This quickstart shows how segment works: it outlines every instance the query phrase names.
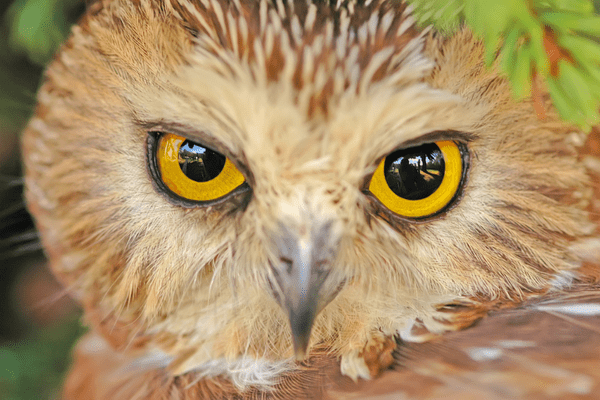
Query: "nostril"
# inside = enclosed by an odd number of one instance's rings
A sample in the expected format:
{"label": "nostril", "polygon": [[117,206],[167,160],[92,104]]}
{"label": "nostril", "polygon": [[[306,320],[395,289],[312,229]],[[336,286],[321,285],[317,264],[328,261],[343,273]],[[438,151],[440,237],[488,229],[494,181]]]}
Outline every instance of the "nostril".
{"label": "nostril", "polygon": [[286,265],[286,270],[288,274],[291,274],[292,271],[293,261],[292,259],[285,257],[281,256],[279,260],[280,260],[280,262]]}

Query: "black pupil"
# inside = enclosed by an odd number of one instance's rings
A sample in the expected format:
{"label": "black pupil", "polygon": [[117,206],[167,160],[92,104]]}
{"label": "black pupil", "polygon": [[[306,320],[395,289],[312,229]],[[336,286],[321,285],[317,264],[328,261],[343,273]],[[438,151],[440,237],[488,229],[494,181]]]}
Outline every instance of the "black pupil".
{"label": "black pupil", "polygon": [[387,183],[391,190],[400,197],[409,200],[418,200],[426,198],[435,192],[441,184],[444,176],[445,166],[443,155],[438,146],[434,143],[430,143],[415,147],[399,150],[387,156],[384,166],[384,175]]}
{"label": "black pupil", "polygon": [[186,140],[179,148],[178,160],[181,169],[188,178],[197,182],[204,182],[212,180],[220,174],[225,164],[226,157],[214,151],[193,142]]}

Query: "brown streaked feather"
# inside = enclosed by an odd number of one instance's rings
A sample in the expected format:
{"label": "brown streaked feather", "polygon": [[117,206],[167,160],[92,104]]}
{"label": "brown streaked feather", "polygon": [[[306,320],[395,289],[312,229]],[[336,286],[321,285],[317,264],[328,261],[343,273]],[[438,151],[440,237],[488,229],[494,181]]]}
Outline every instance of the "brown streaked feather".
{"label": "brown streaked feather", "polygon": [[[448,400],[487,399],[595,399],[600,392],[600,270],[597,265],[587,264],[580,268],[580,277],[565,291],[547,293],[519,306],[501,301],[484,303],[478,308],[468,307],[459,312],[472,328],[451,333],[422,344],[399,342],[393,354],[394,360],[389,369],[372,381],[353,382],[339,373],[339,361],[325,353],[313,354],[302,370],[282,378],[272,391],[262,392],[254,389],[242,394],[225,379],[195,380],[193,372],[173,379],[164,370],[130,371],[126,374],[114,374],[130,362],[108,347],[90,353],[85,341],[78,348],[73,368],[64,390],[65,399],[150,399],[154,400],[195,399],[234,399],[238,400],[279,399],[369,400],[398,399],[430,400],[443,398]],[[597,157],[600,153],[600,130],[594,128],[581,152],[581,157]],[[578,316],[563,312],[574,305],[587,305],[588,315],[583,308]],[[598,222],[600,214],[595,213],[592,218]],[[450,308],[455,313],[459,304]]]}
{"label": "brown streaked feather", "polygon": [[[400,342],[394,352],[394,364],[374,380],[355,382],[339,373],[339,361],[325,353],[313,355],[301,370],[285,377],[270,391],[250,390],[242,394],[224,379],[212,379],[196,382],[192,372],[174,379],[161,369],[145,370],[126,369],[128,360],[108,348],[93,352],[81,348],[88,347],[86,338],[77,350],[75,363],[65,389],[65,399],[154,399],[158,400],[193,399],[299,399],[349,400],[354,399],[411,399],[418,400],[447,399],[595,399],[600,390],[600,284],[596,277],[595,283],[577,282],[565,293],[550,294],[517,307],[493,312],[472,328],[447,334],[423,344]],[[582,309],[572,309],[580,314],[569,314],[569,307],[587,305]]]}
{"label": "brown streaked feather", "polygon": [[[598,157],[578,152],[584,135],[561,122],[550,107],[545,120],[537,120],[531,101],[514,102],[507,82],[496,69],[485,68],[483,45],[466,29],[449,38],[417,31],[406,6],[395,0],[318,1],[308,7],[305,0],[103,0],[94,4],[47,72],[36,112],[23,136],[27,196],[53,269],[83,304],[93,332],[82,344],[66,391],[76,398],[82,389],[101,399],[191,397],[269,398],[351,396],[382,389],[390,378],[414,397],[417,385],[429,383],[422,396],[465,388],[481,395],[493,387],[464,385],[465,376],[486,371],[480,354],[464,347],[469,338],[488,351],[494,339],[511,331],[512,316],[520,315],[527,332],[513,331],[523,337],[557,317],[556,308],[538,306],[558,296],[565,302],[592,301],[576,294],[586,282],[595,300],[600,241],[587,212],[596,218],[598,209],[593,190]],[[335,221],[335,257],[323,268],[340,278],[333,300],[322,309],[312,325],[309,363],[295,369],[289,319],[274,297],[270,278],[281,224],[308,231],[306,220]],[[464,183],[452,205],[424,219],[411,220],[392,213],[363,189],[381,158],[400,148],[442,138],[462,142],[468,149]],[[215,148],[240,165],[252,190],[250,201],[203,207],[182,207],[157,186],[158,174],[149,172],[150,142],[156,131],[174,133]],[[343,375],[368,377],[389,366],[394,334],[406,341],[432,340],[431,344],[399,344],[395,371],[384,372],[379,381],[354,383]],[[567,316],[574,330],[564,332],[576,341],[587,323]],[[580,283],[571,283],[582,261]],[[441,338],[435,335],[474,326]],[[507,354],[510,349],[493,349],[490,354]]]}

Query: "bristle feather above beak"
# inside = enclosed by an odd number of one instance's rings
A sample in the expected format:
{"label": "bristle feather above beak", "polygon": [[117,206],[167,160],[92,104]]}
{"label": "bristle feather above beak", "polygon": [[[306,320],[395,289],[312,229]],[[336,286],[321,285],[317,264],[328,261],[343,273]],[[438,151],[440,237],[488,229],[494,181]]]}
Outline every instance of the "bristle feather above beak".
{"label": "bristle feather above beak", "polygon": [[275,297],[288,316],[296,360],[303,360],[308,353],[311,331],[314,322],[320,311],[334,298],[338,291],[339,282],[332,283],[332,267],[339,245],[339,235],[333,227],[335,223],[330,219],[325,218],[321,219],[307,218],[308,225],[296,226],[279,222],[277,231],[273,235],[273,244],[278,257],[276,261],[271,263],[272,270],[275,282],[273,286]]}

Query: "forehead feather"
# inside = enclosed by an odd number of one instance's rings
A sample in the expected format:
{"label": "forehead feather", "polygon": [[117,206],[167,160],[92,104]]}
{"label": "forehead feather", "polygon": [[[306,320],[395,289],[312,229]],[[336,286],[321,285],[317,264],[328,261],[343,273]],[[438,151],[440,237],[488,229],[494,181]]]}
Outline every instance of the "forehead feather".
{"label": "forehead feather", "polygon": [[[311,3],[304,0],[278,1],[263,0],[253,1],[204,0],[192,2],[188,0],[172,0],[170,4],[177,15],[192,31],[203,56],[207,59],[214,57],[217,64],[235,74],[247,68],[257,82],[284,82],[294,87],[308,114],[327,113],[330,100],[346,91],[363,92],[370,84],[383,80],[400,82],[422,78],[431,65],[418,55],[422,46],[421,36],[414,26],[414,20],[405,4],[397,1],[341,1],[336,4],[322,1]],[[413,62],[411,73],[398,73],[407,62]]]}
{"label": "forehead feather", "polygon": [[[338,130],[341,141],[348,142],[348,133],[362,129],[367,135],[357,135],[356,147],[363,148],[372,135],[386,133],[388,140],[374,145],[382,152],[412,138],[401,132],[395,136],[388,131],[401,131],[399,127],[411,120],[414,135],[427,133],[427,123],[434,120],[447,122],[448,126],[437,127],[459,129],[465,121],[454,121],[457,107],[463,106],[459,98],[430,88],[424,81],[434,66],[432,61],[423,54],[423,34],[416,30],[409,8],[402,2],[389,0],[324,2],[282,1],[173,0],[171,4],[181,20],[186,22],[195,31],[196,47],[190,58],[190,64],[178,83],[181,90],[194,92],[191,97],[205,99],[207,104],[215,105],[234,122],[247,125],[262,116],[261,109],[267,108],[278,117],[259,121],[261,135],[252,135],[262,142],[273,143],[280,139],[289,148],[294,148],[294,141],[308,139],[303,132],[291,132],[286,136],[279,126],[267,126],[273,124],[309,127],[309,120],[328,121],[327,127],[317,123],[312,135],[321,138],[325,128],[331,140]],[[198,68],[207,68],[212,71],[200,73]],[[427,116],[427,120],[418,120],[417,115]]]}
{"label": "forehead feather", "polygon": [[[307,142],[320,145],[309,152],[307,160],[341,150],[340,145],[352,154],[350,161],[360,152],[370,163],[404,141],[436,129],[460,129],[469,123],[457,109],[464,106],[460,98],[430,87],[425,81],[435,64],[423,54],[424,35],[416,30],[409,8],[402,2],[390,0],[357,1],[349,0],[337,2],[294,0],[137,0],[112,12],[112,29],[129,30],[132,49],[121,53],[120,62],[131,75],[149,68],[146,64],[152,65],[157,79],[150,84],[134,84],[127,93],[129,103],[137,106],[137,117],[149,120],[172,120],[210,131],[234,152],[242,148],[247,153],[268,143],[274,151],[279,142],[292,153]],[[117,0],[103,3],[107,8],[122,1]],[[102,46],[111,46],[114,41],[101,40]],[[324,137],[335,147],[325,149]],[[136,35],[151,35],[143,40],[136,40]],[[144,54],[136,60],[135,52]],[[103,47],[103,54],[112,54]],[[109,62],[117,63],[115,56]]]}

